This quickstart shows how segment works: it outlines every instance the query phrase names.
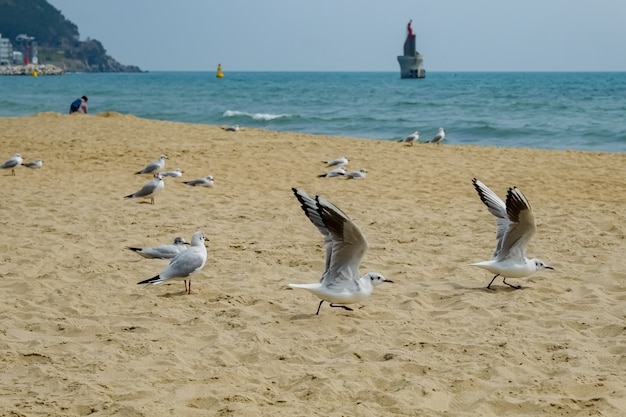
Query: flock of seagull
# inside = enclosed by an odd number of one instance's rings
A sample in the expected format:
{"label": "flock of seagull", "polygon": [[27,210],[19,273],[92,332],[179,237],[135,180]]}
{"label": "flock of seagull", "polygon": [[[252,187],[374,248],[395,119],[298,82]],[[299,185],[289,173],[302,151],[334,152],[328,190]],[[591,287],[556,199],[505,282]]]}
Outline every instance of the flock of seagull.
{"label": "flock of seagull", "polygon": [[[142,186],[144,187],[131,194],[124,196],[125,199],[138,198],[150,198],[151,204],[154,204],[154,196],[162,191],[165,188],[164,177],[182,177],[183,170],[181,168],[177,168],[171,171],[161,171],[165,166],[167,156],[162,154],[159,158],[149,163],[141,170],[136,172],[135,174],[152,174],[154,178]],[[188,181],[183,181],[183,184],[194,186],[212,186],[214,183],[214,179],[212,175],[208,175],[208,176]]]}
{"label": "flock of seagull", "polygon": [[[367,240],[357,225],[339,208],[321,196],[314,197],[299,189],[291,188],[305,214],[322,235],[325,249],[325,268],[319,282],[299,284],[291,283],[290,287],[308,290],[320,299],[316,312],[318,316],[324,300],[332,307],[337,307],[350,311],[349,304],[362,302],[371,295],[375,287],[383,283],[394,283],[377,272],[369,272],[363,276],[359,276],[359,266],[368,248]],[[508,283],[505,278],[520,278],[529,276],[542,269],[554,269],[539,259],[527,259],[526,246],[536,230],[536,224],[530,204],[522,192],[516,187],[508,188],[506,202],[475,177],[472,183],[479,197],[496,219],[496,248],[490,260],[470,264],[495,274],[487,286],[489,290],[496,278],[502,275],[504,284],[516,289],[522,287]],[[183,237],[177,237],[172,244],[162,245],[150,248],[127,247],[145,258],[171,259],[170,263],[161,273],[137,284],[160,284],[171,279],[184,279],[186,294],[191,292],[191,276],[202,269],[207,259],[204,234],[199,230],[193,237],[189,249]],[[349,161],[345,156],[323,162],[329,167],[337,166],[342,169]],[[336,176],[331,171],[321,176]]]}
{"label": "flock of seagull", "polygon": [[[183,279],[186,293],[191,294],[191,276],[201,271],[207,260],[207,252],[205,244],[206,237],[202,231],[196,231],[192,237],[190,247],[186,247],[187,243],[183,237],[176,237],[172,245],[162,245],[152,248],[126,247],[131,250],[146,258],[171,259],[170,263],[158,274],[151,278],[138,282],[138,284],[160,284],[171,279]],[[159,158],[149,163],[142,169],[134,174],[152,174],[154,178],[137,191],[123,198],[149,198],[154,205],[154,196],[164,189],[164,177],[182,177],[183,170],[179,168],[169,171],[163,171],[168,156],[161,154]],[[212,175],[188,181],[182,183],[191,186],[211,186],[215,183]]]}
{"label": "flock of seagull", "polygon": [[[292,188],[293,193],[305,214],[322,235],[325,251],[325,268],[318,282],[303,284],[288,284],[293,288],[305,289],[320,298],[316,313],[318,315],[324,300],[334,307],[352,311],[347,305],[364,301],[371,295],[375,287],[383,283],[394,283],[377,272],[369,272],[361,277],[358,272],[361,261],[368,248],[367,240],[357,225],[339,208],[321,196],[312,196],[297,188]],[[496,248],[490,260],[470,264],[495,274],[486,289],[490,289],[497,276],[502,276],[504,284],[516,289],[522,288],[509,283],[505,279],[527,277],[542,269],[554,269],[539,259],[526,257],[526,246],[536,231],[536,224],[530,203],[517,187],[509,187],[505,201],[475,177],[472,183],[479,197],[496,220]],[[166,259],[171,261],[159,274],[139,282],[137,284],[159,284],[174,279],[183,279],[186,293],[191,294],[191,276],[202,270],[207,260],[206,237],[201,230],[193,234],[190,245],[181,237],[176,237],[172,244],[166,244],[153,247],[126,247],[144,258]],[[163,173],[167,157],[163,154],[156,160],[151,162],[135,174],[153,174],[154,178],[135,193],[125,196],[125,198],[149,198],[154,205],[154,196],[164,188],[163,177],[182,177],[180,168]],[[321,162],[333,169],[318,177],[344,176],[348,178],[364,178],[366,170],[355,171],[351,173],[344,171],[348,161],[346,156]],[[33,168],[40,168],[43,161],[37,160],[25,165],[19,153],[0,165],[0,169],[12,169],[12,176],[17,166],[23,165]],[[207,177],[184,182],[193,186],[209,186],[213,184],[213,177]],[[441,127],[438,142],[446,135]],[[417,141],[419,133],[415,132],[413,141]]]}
{"label": "flock of seagull", "polygon": [[413,143],[431,143],[440,144],[445,138],[445,129],[442,127],[440,127],[437,134],[430,141],[420,142],[419,139],[421,135],[419,131],[415,131],[404,139],[399,140],[399,142],[407,143],[411,146],[413,146]]}
{"label": "flock of seagull", "polygon": [[37,169],[43,166],[43,159],[36,159],[32,161],[24,163],[23,158],[21,154],[17,153],[7,160],[0,165],[0,169],[11,169],[11,175],[15,177],[15,169],[21,165],[33,169]]}
{"label": "flock of seagull", "polygon": [[325,178],[339,177],[343,177],[347,179],[362,179],[366,177],[367,171],[365,168],[363,168],[357,171],[347,171],[346,167],[349,161],[346,155],[338,158],[321,162],[325,163],[327,168],[331,168],[328,172],[318,175],[318,177]]}

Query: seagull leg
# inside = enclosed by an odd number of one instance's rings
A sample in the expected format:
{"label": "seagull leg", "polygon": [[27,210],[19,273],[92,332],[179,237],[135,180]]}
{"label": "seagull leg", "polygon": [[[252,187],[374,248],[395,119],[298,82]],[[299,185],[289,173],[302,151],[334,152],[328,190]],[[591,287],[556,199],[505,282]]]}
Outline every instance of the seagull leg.
{"label": "seagull leg", "polygon": [[316,314],[317,315],[319,315],[319,313],[321,306],[324,301],[325,300],[321,300],[318,306],[318,308]]}
{"label": "seagull leg", "polygon": [[513,285],[506,282],[505,278],[503,278],[503,283],[515,289],[520,289],[523,287],[519,286]]}
{"label": "seagull leg", "polygon": [[348,311],[353,311],[353,309],[349,307],[342,305],[335,305],[331,303],[330,306],[333,307],[342,308]]}
{"label": "seagull leg", "polygon": [[496,274],[492,279],[488,286],[487,285],[487,289],[490,289],[490,287],[495,279],[496,278],[500,275],[498,274]]}
{"label": "seagull leg", "polygon": [[151,197],[151,205],[154,205],[154,199],[155,198]]}

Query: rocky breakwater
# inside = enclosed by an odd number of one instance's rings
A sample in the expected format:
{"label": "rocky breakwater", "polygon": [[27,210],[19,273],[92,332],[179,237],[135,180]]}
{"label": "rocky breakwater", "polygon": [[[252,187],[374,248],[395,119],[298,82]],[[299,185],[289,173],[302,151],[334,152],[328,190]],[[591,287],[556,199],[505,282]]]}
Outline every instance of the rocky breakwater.
{"label": "rocky breakwater", "polygon": [[0,75],[57,75],[61,75],[65,72],[57,66],[46,64],[30,64],[28,65],[18,65],[0,66]]}

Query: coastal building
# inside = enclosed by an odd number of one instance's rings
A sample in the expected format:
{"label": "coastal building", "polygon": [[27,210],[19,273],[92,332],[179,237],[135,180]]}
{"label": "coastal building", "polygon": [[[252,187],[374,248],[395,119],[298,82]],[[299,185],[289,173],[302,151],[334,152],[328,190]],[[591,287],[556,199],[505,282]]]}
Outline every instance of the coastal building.
{"label": "coastal building", "polygon": [[15,65],[22,65],[24,59],[23,57],[23,53],[19,51],[13,51],[12,59],[12,63]]}
{"label": "coastal building", "polygon": [[407,26],[407,36],[404,43],[404,54],[397,57],[401,71],[401,78],[424,78],[426,72],[423,66],[423,56],[416,49],[416,36],[413,32],[412,27],[412,20],[410,20]]}
{"label": "coastal building", "polygon": [[11,42],[8,38],[3,38],[0,33],[0,65],[11,65],[13,58],[13,50]]}

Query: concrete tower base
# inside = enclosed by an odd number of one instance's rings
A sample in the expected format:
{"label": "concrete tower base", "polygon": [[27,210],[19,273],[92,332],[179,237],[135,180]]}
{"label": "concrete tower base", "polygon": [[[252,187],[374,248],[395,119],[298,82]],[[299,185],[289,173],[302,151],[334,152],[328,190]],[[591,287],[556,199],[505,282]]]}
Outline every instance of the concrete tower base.
{"label": "concrete tower base", "polygon": [[426,73],[425,69],[423,67],[423,56],[417,53],[413,56],[398,56],[397,58],[400,65],[401,73],[401,78],[424,78]]}

